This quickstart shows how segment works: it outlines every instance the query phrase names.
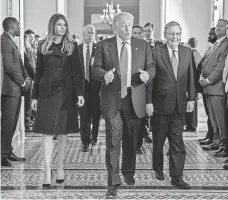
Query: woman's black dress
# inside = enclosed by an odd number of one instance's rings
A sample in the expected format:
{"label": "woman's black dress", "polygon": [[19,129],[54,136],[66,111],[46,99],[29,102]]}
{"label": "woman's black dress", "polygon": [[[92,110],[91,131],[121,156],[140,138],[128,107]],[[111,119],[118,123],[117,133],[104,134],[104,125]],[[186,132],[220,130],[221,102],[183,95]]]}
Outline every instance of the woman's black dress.
{"label": "woman's black dress", "polygon": [[72,133],[79,132],[78,120],[77,113],[77,96],[83,96],[83,74],[80,61],[78,47],[75,43],[75,49],[71,56],[67,56],[61,52],[62,43],[56,44],[53,43],[50,48],[53,52],[47,55],[42,54],[40,50],[38,50],[37,62],[35,79],[34,84],[32,95],[32,99],[38,99],[37,110],[37,114],[33,130],[35,133],[39,133],[47,135],[59,135]]}

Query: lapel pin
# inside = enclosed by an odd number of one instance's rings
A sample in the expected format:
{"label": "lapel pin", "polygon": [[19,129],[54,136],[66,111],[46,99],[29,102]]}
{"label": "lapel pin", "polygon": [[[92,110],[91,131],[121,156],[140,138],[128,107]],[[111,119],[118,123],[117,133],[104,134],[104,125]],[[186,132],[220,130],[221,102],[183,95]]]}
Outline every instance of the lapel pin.
{"label": "lapel pin", "polygon": [[138,48],[135,49],[138,50]]}

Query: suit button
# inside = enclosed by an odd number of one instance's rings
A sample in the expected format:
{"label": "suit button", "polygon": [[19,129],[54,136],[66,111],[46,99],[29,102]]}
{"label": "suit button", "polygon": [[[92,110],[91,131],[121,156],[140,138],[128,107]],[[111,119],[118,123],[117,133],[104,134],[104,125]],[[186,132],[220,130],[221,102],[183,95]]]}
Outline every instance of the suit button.
{"label": "suit button", "polygon": [[59,80],[62,80],[62,77],[60,77]]}

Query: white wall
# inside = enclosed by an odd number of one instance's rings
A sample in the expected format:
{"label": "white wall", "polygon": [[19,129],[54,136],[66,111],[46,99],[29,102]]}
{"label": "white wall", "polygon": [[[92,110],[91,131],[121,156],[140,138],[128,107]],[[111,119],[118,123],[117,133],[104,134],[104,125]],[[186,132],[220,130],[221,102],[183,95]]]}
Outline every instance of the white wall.
{"label": "white wall", "polygon": [[57,7],[57,1],[55,0],[24,0],[24,24],[25,30],[27,29],[31,29],[35,31],[36,33],[41,35],[42,37],[46,31],[47,33],[48,22],[51,16],[56,13]]}
{"label": "white wall", "polygon": [[84,24],[84,0],[68,0],[68,6],[67,13],[69,25],[70,31],[72,34],[76,34],[80,39],[81,42],[82,40],[82,31]]}
{"label": "white wall", "polygon": [[[5,18],[8,16],[8,0],[2,0],[0,1],[1,13],[1,21],[0,19],[1,23],[2,23],[2,22],[4,19]],[[1,24],[1,34],[2,32],[3,34],[3,29]]]}
{"label": "white wall", "polygon": [[227,19],[228,21],[228,0],[224,0],[224,19]]}
{"label": "white wall", "polygon": [[199,41],[199,51],[203,54],[204,54],[209,45],[207,41],[208,32],[210,28],[211,24],[211,1],[209,0],[166,0],[167,2],[166,13],[166,22],[173,21],[175,21],[179,22],[182,27],[182,41],[186,41],[191,37],[196,37]]}
{"label": "white wall", "polygon": [[154,24],[156,29],[155,34],[155,38],[157,39],[161,39],[160,29],[162,28],[161,25],[162,24],[160,21],[160,2],[163,0],[140,0],[139,5],[139,25],[143,27],[147,22],[150,22]]}

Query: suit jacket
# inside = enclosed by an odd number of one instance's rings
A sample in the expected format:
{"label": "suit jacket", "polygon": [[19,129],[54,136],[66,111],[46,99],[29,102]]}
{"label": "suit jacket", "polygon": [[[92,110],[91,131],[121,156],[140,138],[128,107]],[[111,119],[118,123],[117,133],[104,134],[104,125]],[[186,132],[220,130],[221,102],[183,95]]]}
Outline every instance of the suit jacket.
{"label": "suit jacket", "polygon": [[[87,91],[86,92],[84,88],[84,93],[88,92],[90,94],[88,94],[89,98],[92,98],[91,104],[92,103],[96,105],[99,106],[100,102],[100,98],[99,94],[101,86],[101,83],[95,80],[91,79],[90,79],[90,83]],[[83,68],[83,75],[85,81],[85,68],[84,64],[83,49],[83,43],[79,45],[79,49],[80,57]],[[96,45],[94,42],[93,45],[90,61],[90,76],[91,78],[91,67],[94,61],[95,53],[96,49]]]}
{"label": "suit jacket", "polygon": [[28,78],[28,75],[25,68],[19,51],[18,48],[14,42],[8,34],[4,32],[1,36],[1,49],[3,68],[3,77],[2,90],[2,94],[10,96],[20,97],[22,94],[21,86],[25,81],[26,78]]}
{"label": "suit jacket", "polygon": [[200,53],[197,49],[194,49],[192,50],[193,54],[193,60],[196,67],[196,69],[197,69],[201,59],[202,59],[202,57]]}
{"label": "suit jacket", "polygon": [[154,107],[154,113],[161,115],[172,115],[177,107],[179,115],[184,115],[186,111],[187,101],[195,101],[196,97],[195,88],[194,71],[192,63],[193,55],[192,57],[192,52],[189,48],[179,45],[178,49],[179,57],[179,65],[177,79],[174,74],[172,65],[168,50],[167,44],[157,48],[154,48],[152,51],[153,58],[155,63],[156,71],[156,75],[152,83],[153,94],[152,99]]}
{"label": "suit jacket", "polygon": [[37,59],[35,54],[32,50],[28,49],[26,49],[28,50],[24,52],[24,65],[27,72],[31,80],[34,80],[36,65],[36,61]]}
{"label": "suit jacket", "polygon": [[225,94],[225,87],[222,79],[223,71],[223,70],[225,66],[225,61],[227,56],[228,50],[228,38],[225,38],[224,40],[220,42],[219,46],[214,51],[210,57],[206,65],[204,66],[200,66],[202,69],[202,75],[204,78],[208,78],[208,79],[210,83],[208,86],[204,87],[203,88],[203,93],[210,95],[215,95],[224,96]]}
{"label": "suit jacket", "polygon": [[[97,46],[94,63],[91,69],[92,78],[102,83],[101,90],[101,112],[105,118],[114,118],[117,114],[120,107],[121,97],[121,78],[117,46],[116,37],[113,37],[108,39],[100,41]],[[140,80],[139,75],[139,68],[148,72],[150,77],[149,82],[155,75],[155,68],[153,64],[152,55],[151,50],[147,42],[137,38],[131,37],[132,61],[132,67],[131,74],[132,72],[131,85],[131,89],[132,101],[135,113],[140,119],[146,115],[146,102],[151,104],[151,94],[147,93],[146,97],[146,85]],[[114,77],[113,81],[110,84],[106,85],[104,78],[105,73],[111,69],[115,68]]]}

